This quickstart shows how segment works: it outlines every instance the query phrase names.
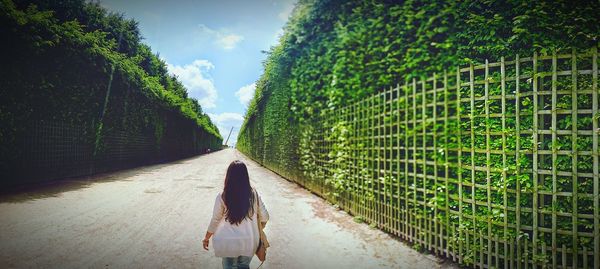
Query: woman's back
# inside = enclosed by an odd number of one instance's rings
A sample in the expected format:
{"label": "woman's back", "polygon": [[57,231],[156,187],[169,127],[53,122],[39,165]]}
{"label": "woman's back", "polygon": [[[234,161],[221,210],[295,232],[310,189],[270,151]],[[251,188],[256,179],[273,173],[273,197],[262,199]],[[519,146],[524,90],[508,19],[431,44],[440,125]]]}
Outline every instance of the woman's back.
{"label": "woman's back", "polygon": [[[258,223],[259,217],[257,213],[261,212],[260,221],[265,223],[268,219],[268,214],[260,198],[255,197],[254,201],[258,200],[258,204],[263,206],[258,207],[256,202],[252,207],[253,214],[248,218],[243,219],[239,224],[233,224],[227,221],[220,221],[216,223],[215,232],[213,239],[213,245],[215,252],[215,256],[220,257],[252,256],[258,246],[259,238]],[[226,208],[224,201],[222,198],[222,193],[218,193],[215,203],[215,209],[213,213],[225,212]],[[213,219],[218,219],[218,217],[213,216]],[[214,225],[212,221],[210,225]]]}
{"label": "woman's back", "polygon": [[[248,172],[245,164],[240,161],[234,161],[229,166],[226,174],[223,191],[217,195],[213,210],[213,214],[203,242],[204,249],[208,250],[209,239],[213,236],[213,247],[215,252],[215,256],[223,258],[223,268],[247,268],[259,245],[260,239],[259,220],[262,228],[269,219],[269,215],[260,196],[250,184]],[[264,248],[268,247],[268,243],[264,237],[265,243],[262,248],[264,253]]]}

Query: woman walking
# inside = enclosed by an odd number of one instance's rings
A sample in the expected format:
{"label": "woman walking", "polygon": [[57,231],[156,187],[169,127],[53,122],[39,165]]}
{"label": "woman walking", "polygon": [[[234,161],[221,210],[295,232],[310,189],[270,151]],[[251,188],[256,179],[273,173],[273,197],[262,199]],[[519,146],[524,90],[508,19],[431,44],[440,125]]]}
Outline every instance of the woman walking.
{"label": "woman walking", "polygon": [[222,257],[223,269],[235,268],[240,269],[248,268],[251,260],[259,245],[259,220],[263,228],[269,219],[269,215],[259,195],[251,186],[246,165],[243,162],[235,160],[229,165],[225,178],[223,191],[217,195],[213,211],[213,215],[203,241],[203,248],[208,251],[209,239],[213,236],[213,248],[217,257]]}

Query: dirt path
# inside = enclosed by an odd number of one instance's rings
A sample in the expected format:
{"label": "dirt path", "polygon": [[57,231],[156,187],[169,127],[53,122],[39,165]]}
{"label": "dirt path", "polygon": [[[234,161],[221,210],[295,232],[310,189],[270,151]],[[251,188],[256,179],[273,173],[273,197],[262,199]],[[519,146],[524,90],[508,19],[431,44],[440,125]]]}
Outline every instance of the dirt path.
{"label": "dirt path", "polygon": [[[57,182],[34,187],[17,194],[0,196],[0,267],[5,268],[198,268],[221,268],[220,260],[201,248],[201,241],[208,223],[216,194],[220,191],[226,167],[232,159],[243,159],[248,164],[253,185],[259,190],[271,215],[271,221],[266,229],[272,246],[269,250],[268,261],[262,268],[435,268],[448,267],[434,257],[420,254],[382,232],[354,222],[351,216],[335,209],[326,202],[303,189],[249,160],[235,150],[229,149],[172,163],[145,167],[80,179]],[[250,268],[256,268],[259,262],[254,258]]]}

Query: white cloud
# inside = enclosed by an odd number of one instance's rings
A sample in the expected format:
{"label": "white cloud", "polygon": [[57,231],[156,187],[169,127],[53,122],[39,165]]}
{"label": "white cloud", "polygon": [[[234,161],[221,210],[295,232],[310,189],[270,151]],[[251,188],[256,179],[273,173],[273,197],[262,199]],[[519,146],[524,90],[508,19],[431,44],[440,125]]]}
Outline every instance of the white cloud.
{"label": "white cloud", "polygon": [[279,19],[280,19],[283,21],[287,21],[292,12],[294,8],[294,3],[292,2],[288,2],[290,3],[286,3],[283,10],[278,14]]}
{"label": "white cloud", "polygon": [[218,114],[211,113],[207,113],[213,122],[218,128],[224,140],[223,144],[227,138],[232,127],[234,128],[227,144],[230,145],[235,145],[237,141],[237,137],[242,123],[243,123],[244,118],[242,114],[229,112],[226,112]]}
{"label": "white cloud", "polygon": [[193,63],[182,66],[172,65],[167,63],[168,70],[171,74],[176,75],[186,88],[187,88],[189,96],[198,99],[199,102],[203,109],[212,108],[216,106],[217,92],[213,81],[207,72],[214,68],[214,65],[210,62],[206,60],[195,60]]}
{"label": "white cloud", "polygon": [[253,84],[246,85],[242,87],[236,92],[235,91],[235,95],[239,100],[242,105],[247,106],[252,98],[253,98],[256,86],[256,83],[251,83]]}
{"label": "white cloud", "polygon": [[279,42],[281,38],[284,34],[284,30],[283,29],[280,29],[274,34],[273,39],[273,43],[274,45],[279,44]]}
{"label": "white cloud", "polygon": [[239,113],[229,112],[225,112],[220,114],[208,113],[212,120],[219,123],[231,121],[243,121],[244,117]]}
{"label": "white cloud", "polygon": [[233,34],[228,34],[226,35],[219,35],[217,42],[223,49],[228,50],[234,49],[236,45],[244,39],[244,37],[239,35]]}
{"label": "white cloud", "polygon": [[206,35],[208,38],[212,39],[214,43],[220,47],[225,50],[231,50],[235,48],[237,44],[244,40],[244,36],[232,33],[226,30],[214,30],[203,24],[199,24],[199,30],[201,35]]}

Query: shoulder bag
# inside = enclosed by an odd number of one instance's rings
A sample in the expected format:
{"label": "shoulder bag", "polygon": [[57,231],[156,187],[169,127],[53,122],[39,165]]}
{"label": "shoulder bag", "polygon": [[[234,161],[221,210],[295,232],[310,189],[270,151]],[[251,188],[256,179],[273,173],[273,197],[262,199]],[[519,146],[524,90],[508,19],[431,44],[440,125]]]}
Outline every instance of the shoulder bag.
{"label": "shoulder bag", "polygon": [[266,259],[266,249],[270,246],[265,233],[264,232],[264,227],[263,227],[259,217],[260,211],[260,206],[258,202],[258,194],[255,190],[256,197],[257,211],[257,222],[259,234],[259,244],[255,253],[256,255],[262,263],[260,264],[262,265]]}

